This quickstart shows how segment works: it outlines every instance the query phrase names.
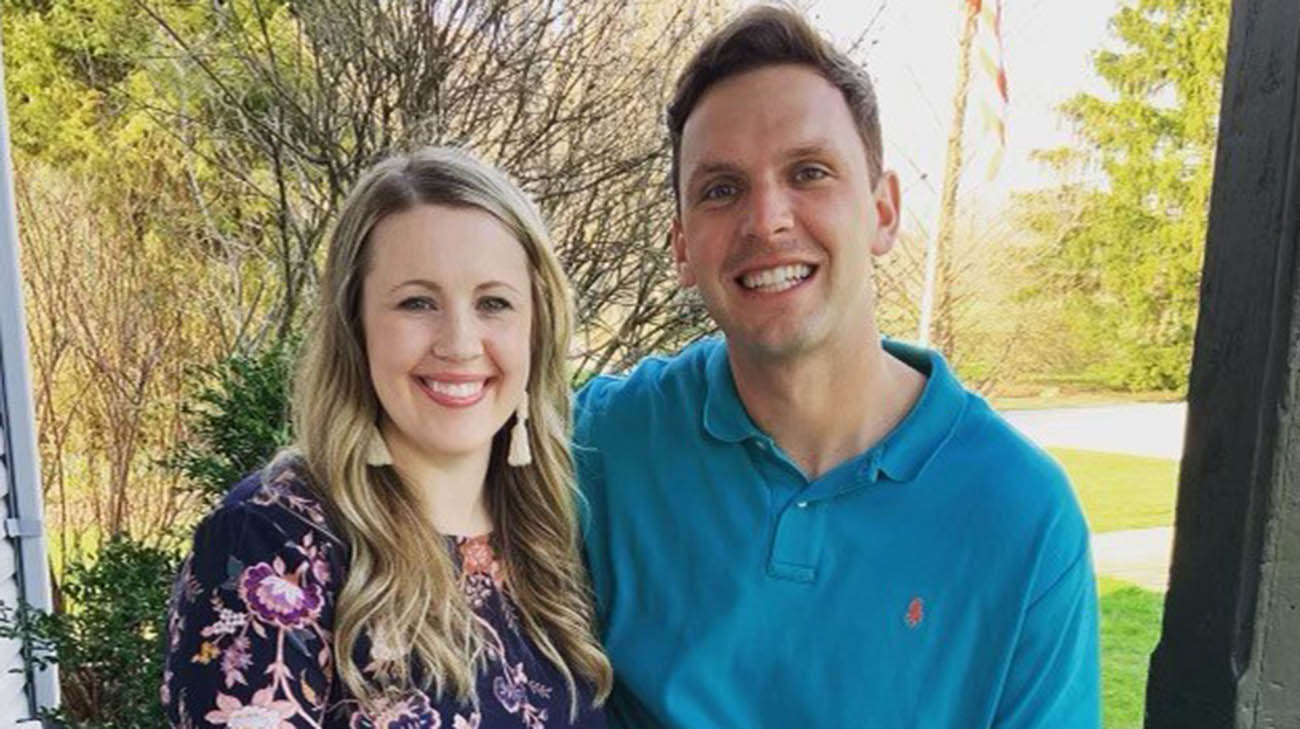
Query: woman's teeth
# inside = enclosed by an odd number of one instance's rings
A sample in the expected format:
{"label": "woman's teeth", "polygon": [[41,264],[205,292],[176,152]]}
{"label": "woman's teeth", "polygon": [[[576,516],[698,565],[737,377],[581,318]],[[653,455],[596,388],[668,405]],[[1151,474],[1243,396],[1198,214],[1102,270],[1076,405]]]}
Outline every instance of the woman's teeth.
{"label": "woman's teeth", "polygon": [[456,398],[467,398],[477,395],[482,389],[485,381],[457,382],[443,382],[424,378],[424,383],[434,392]]}

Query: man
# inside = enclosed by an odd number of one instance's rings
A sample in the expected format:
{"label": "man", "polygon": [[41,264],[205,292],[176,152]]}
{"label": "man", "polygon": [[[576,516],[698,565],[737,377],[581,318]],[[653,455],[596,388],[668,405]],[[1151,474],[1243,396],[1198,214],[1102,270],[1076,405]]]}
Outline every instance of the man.
{"label": "man", "polygon": [[863,70],[822,40],[797,14],[776,7],[750,9],[708,40],[684,70],[669,110],[677,210],[670,237],[682,284],[695,287],[726,338],[698,342],[671,359],[647,359],[626,377],[598,377],[579,394],[575,454],[588,505],[587,552],[605,644],[616,669],[615,721],[626,726],[699,729],[773,727],[1099,728],[1096,594],[1085,524],[1061,469],[958,383],[939,354],[881,339],[874,317],[872,260],[895,244],[899,215],[899,180],[883,168],[875,95]]}

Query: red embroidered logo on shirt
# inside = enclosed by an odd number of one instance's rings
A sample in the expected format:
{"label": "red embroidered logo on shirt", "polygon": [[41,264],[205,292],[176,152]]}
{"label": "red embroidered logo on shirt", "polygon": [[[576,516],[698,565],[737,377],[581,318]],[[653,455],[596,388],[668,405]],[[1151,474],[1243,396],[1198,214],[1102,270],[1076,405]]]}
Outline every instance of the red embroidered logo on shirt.
{"label": "red embroidered logo on shirt", "polygon": [[909,604],[905,616],[905,620],[909,628],[915,628],[921,623],[924,618],[924,601],[919,597],[914,597]]}

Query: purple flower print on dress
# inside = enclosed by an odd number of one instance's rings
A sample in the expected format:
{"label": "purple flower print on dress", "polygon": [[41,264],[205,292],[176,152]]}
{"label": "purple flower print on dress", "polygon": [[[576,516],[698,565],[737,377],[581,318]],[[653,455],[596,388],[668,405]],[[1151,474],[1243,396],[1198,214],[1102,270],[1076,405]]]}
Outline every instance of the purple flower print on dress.
{"label": "purple flower print on dress", "polygon": [[316,583],[302,580],[304,569],[292,574],[285,574],[285,568],[282,558],[276,557],[271,564],[262,562],[244,569],[239,579],[239,594],[254,615],[264,623],[288,629],[302,628],[315,623],[323,601],[322,591]]}
{"label": "purple flower print on dress", "polygon": [[441,725],[441,715],[432,707],[428,698],[423,692],[416,690],[402,699],[385,701],[375,708],[375,714],[359,711],[355,712],[350,721],[350,729],[438,729]]}

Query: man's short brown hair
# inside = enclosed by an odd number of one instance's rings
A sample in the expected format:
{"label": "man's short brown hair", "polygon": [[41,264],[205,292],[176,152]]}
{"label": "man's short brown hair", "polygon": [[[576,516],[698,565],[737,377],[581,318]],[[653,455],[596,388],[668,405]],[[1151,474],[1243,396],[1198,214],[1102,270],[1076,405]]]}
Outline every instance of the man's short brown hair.
{"label": "man's short brown hair", "polygon": [[667,120],[672,147],[672,186],[679,211],[681,198],[679,183],[682,132],[688,116],[709,88],[728,77],[766,66],[789,63],[810,66],[841,92],[865,146],[871,182],[878,180],[882,170],[882,145],[877,101],[872,83],[865,70],[824,38],[795,11],[781,6],[761,5],[745,10],[708,38],[678,77],[674,97],[667,110]]}

